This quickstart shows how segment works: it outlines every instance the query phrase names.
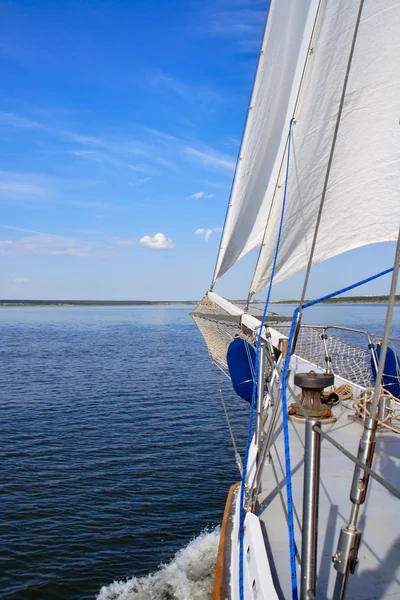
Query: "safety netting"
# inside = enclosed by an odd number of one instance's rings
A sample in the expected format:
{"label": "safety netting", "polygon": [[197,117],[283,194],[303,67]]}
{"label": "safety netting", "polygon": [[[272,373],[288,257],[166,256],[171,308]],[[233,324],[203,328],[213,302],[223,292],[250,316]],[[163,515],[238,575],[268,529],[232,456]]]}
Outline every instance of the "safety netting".
{"label": "safety netting", "polygon": [[[372,386],[371,351],[367,346],[371,340],[367,335],[362,333],[350,332],[346,329],[321,327],[302,324],[298,336],[295,353],[302,358],[322,369],[326,368],[328,356],[332,371],[339,376],[363,387]],[[255,341],[251,334],[247,335],[241,330],[239,323],[232,322],[230,314],[217,305],[206,295],[192,311],[191,315],[204,339],[209,353],[213,359],[222,369],[227,370],[226,355],[227,349],[231,341],[236,337],[242,337],[254,345]],[[270,319],[268,324],[284,336],[289,337],[290,323],[280,321],[280,315],[268,311],[267,315]],[[251,305],[248,309],[248,313],[261,318],[262,312],[260,308]],[[232,303],[244,308],[244,304],[238,303]],[[321,338],[326,335],[325,341]]]}

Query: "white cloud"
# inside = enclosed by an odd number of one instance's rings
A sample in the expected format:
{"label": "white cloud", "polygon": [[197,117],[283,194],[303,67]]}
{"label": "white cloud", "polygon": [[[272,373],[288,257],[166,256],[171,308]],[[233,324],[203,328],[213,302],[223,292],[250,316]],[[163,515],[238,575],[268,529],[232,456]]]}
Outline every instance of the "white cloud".
{"label": "white cloud", "polygon": [[96,215],[96,219],[101,220],[108,218],[104,215]]}
{"label": "white cloud", "polygon": [[226,170],[233,171],[236,163],[235,159],[231,156],[220,153],[211,148],[205,147],[201,149],[196,149],[192,147],[185,147],[184,152],[187,157],[194,162],[202,164],[206,167],[218,170]]}
{"label": "white cloud", "polygon": [[190,198],[195,199],[207,198],[208,199],[213,198],[216,196],[213,194],[206,194],[205,192],[201,191],[202,192],[198,192],[191,195]]}
{"label": "white cloud", "polygon": [[196,230],[195,234],[200,235],[204,235],[205,241],[208,241],[210,238],[213,232],[220,232],[222,231],[222,227],[218,227],[209,229],[200,228]]}
{"label": "white cloud", "polygon": [[131,182],[127,183],[131,186],[141,186],[145,184],[146,183],[152,179],[150,177],[146,177],[144,178],[143,178],[133,182]]}
{"label": "white cloud", "polygon": [[27,284],[31,282],[33,280],[22,277],[18,277],[14,278],[13,282],[19,284]]}
{"label": "white cloud", "polygon": [[204,235],[206,241],[208,241],[213,231],[212,229],[208,229],[198,228],[195,233],[198,235]]}
{"label": "white cloud", "polygon": [[172,240],[167,238],[163,233],[158,233],[152,237],[147,235],[142,237],[139,242],[139,243],[147,246],[154,249],[167,249],[175,247]]}

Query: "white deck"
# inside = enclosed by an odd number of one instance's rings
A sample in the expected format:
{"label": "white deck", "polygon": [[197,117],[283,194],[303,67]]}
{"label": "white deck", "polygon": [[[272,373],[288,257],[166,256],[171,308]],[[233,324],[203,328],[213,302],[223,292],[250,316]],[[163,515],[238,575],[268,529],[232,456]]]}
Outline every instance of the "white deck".
{"label": "white deck", "polygon": [[[361,508],[358,525],[362,532],[362,538],[359,554],[359,562],[355,575],[350,575],[347,596],[351,600],[363,599],[400,598],[400,502],[377,482],[370,479],[370,487],[366,502]],[[340,528],[348,522],[351,506],[349,495],[354,468],[354,464],[326,440],[322,439],[321,450],[321,477],[319,511],[318,558],[316,599],[331,598],[336,574],[331,559],[336,549]],[[291,588],[288,533],[286,511],[286,492],[282,421],[280,417],[277,425],[271,452],[271,463],[265,465],[259,502],[256,513],[262,521],[269,560],[278,596],[287,599],[291,598]],[[295,530],[297,549],[301,554],[301,533],[303,482],[304,425],[291,422],[289,426]],[[373,469],[396,487],[400,486],[400,440],[398,435],[388,432],[378,432]],[[334,407],[334,413],[338,422],[322,427],[349,451],[356,456],[362,428],[360,424],[352,422],[348,417],[354,413],[349,402]]]}

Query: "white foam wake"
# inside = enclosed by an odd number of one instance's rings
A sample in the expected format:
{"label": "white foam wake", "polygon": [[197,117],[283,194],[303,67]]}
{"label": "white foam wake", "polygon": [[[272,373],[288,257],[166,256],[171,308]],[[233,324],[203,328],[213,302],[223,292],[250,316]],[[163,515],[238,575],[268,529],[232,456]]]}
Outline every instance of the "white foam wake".
{"label": "white foam wake", "polygon": [[182,549],[178,551],[170,563],[160,566],[156,572],[144,577],[115,582],[108,586],[102,587],[96,600],[211,600],[220,532],[219,527],[211,532],[204,532]]}

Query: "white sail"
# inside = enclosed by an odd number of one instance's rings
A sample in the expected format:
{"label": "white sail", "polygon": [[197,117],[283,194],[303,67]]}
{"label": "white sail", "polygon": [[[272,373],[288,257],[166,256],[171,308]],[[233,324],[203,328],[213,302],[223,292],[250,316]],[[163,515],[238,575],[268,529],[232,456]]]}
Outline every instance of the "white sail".
{"label": "white sail", "polygon": [[[396,0],[367,0],[364,5],[354,53],[322,216],[313,261],[313,265],[353,248],[378,242],[396,240],[400,221],[400,2]],[[274,282],[280,281],[305,268],[308,262],[338,111],[360,0],[336,0],[323,2],[319,16],[317,29],[293,128],[292,147],[284,222]],[[282,205],[284,176],[282,172],[272,208],[251,289],[253,293],[268,286],[277,238]]]}
{"label": "white sail", "polygon": [[276,179],[287,136],[287,123],[293,111],[302,74],[319,0],[272,0],[269,12],[268,21],[263,41],[246,127],[239,158],[226,221],[223,234],[214,277],[214,282],[245,254],[257,245],[261,243],[269,212],[271,200],[265,193],[269,181]]}

